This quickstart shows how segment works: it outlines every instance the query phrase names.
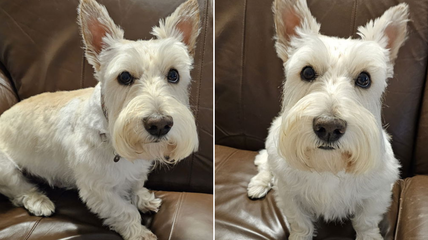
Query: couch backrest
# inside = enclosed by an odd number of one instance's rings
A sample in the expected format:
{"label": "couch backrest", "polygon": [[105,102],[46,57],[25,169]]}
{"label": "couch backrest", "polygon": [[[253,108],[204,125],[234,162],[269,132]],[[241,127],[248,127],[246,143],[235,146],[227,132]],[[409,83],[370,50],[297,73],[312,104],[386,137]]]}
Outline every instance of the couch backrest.
{"label": "couch backrest", "polygon": [[[9,89],[14,89],[19,99],[24,99],[43,92],[62,90],[71,90],[93,86],[97,83],[93,76],[93,69],[84,58],[83,45],[76,20],[78,0],[14,0],[14,1],[0,1],[0,62],[6,74],[0,75],[10,85]],[[194,70],[192,72],[193,81],[191,95],[191,102],[197,122],[200,139],[200,147],[199,151],[169,170],[164,169],[156,170],[150,178],[149,185],[153,188],[166,190],[212,192],[212,58],[212,2],[199,0],[203,28],[197,42]],[[169,16],[183,0],[146,0],[142,1],[126,0],[98,0],[105,5],[114,21],[125,30],[125,38],[133,40],[142,39],[151,39],[151,28],[158,24],[159,19]]]}
{"label": "couch backrest", "polygon": [[[267,130],[273,117],[277,115],[280,108],[281,90],[281,85],[284,78],[281,60],[277,57],[274,47],[274,37],[273,17],[271,9],[272,0],[216,0],[216,28],[215,33],[216,51],[216,144],[224,145],[251,150],[258,150],[264,147],[264,141],[267,135]],[[401,48],[395,64],[395,73],[394,78],[390,79],[385,98],[383,111],[382,115],[388,131],[393,137],[392,143],[396,157],[402,162],[402,177],[412,175],[411,166],[414,156],[415,141],[417,134],[419,115],[426,78],[428,48],[427,44],[428,34],[428,0],[411,0],[407,1],[410,9],[409,37],[405,45]],[[321,24],[321,33],[332,36],[347,37],[351,36],[357,38],[356,31],[358,26],[363,25],[371,19],[381,16],[384,11],[402,1],[382,0],[373,1],[369,0],[333,0],[329,1],[321,0],[307,0],[312,13]],[[428,144],[424,151],[428,152]],[[428,161],[424,160],[426,164],[428,170]],[[426,141],[428,141],[428,135],[425,135]]]}

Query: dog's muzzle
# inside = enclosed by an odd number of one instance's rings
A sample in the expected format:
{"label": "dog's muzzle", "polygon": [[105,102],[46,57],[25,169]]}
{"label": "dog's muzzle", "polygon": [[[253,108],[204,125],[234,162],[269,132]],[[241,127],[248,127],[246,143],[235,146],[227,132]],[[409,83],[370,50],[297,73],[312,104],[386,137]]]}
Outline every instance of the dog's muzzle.
{"label": "dog's muzzle", "polygon": [[143,119],[143,123],[145,128],[149,134],[155,137],[159,138],[167,134],[171,129],[173,125],[173,119],[171,116],[165,115],[153,115]]}
{"label": "dog's muzzle", "polygon": [[335,149],[329,145],[337,141],[345,134],[347,126],[347,121],[331,116],[325,115],[320,115],[322,116],[315,117],[313,121],[313,129],[318,138],[325,144],[318,147],[321,149],[327,150],[331,150]]}

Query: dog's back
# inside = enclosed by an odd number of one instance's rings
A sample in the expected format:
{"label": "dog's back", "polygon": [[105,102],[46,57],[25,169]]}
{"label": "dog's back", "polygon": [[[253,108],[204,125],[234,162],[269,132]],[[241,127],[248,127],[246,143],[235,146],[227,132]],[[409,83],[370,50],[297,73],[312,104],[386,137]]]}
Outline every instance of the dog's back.
{"label": "dog's back", "polygon": [[[24,100],[14,106],[0,116],[0,151],[7,155],[10,160],[0,159],[0,161],[10,161],[11,158],[20,167],[24,167],[31,174],[36,175],[45,179],[52,185],[56,185],[61,182],[60,186],[65,186],[69,187],[73,185],[71,180],[72,176],[67,163],[67,155],[65,143],[74,133],[74,128],[75,122],[79,120],[78,114],[72,114],[72,112],[80,108],[84,102],[88,99],[93,91],[93,88],[84,89],[66,92],[44,93]],[[51,128],[61,129],[61,131],[50,131]],[[12,151],[9,149],[20,149],[20,151]],[[68,117],[61,117],[61,115],[67,115]],[[63,149],[63,151],[56,151],[59,149]]]}

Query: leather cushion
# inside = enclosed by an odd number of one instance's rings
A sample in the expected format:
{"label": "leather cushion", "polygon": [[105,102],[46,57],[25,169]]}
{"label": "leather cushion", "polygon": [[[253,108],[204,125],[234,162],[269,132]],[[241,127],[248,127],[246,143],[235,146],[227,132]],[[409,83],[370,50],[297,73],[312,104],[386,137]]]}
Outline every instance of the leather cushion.
{"label": "leather cushion", "polygon": [[[8,199],[0,194],[0,239],[5,240],[28,239],[34,239],[53,240],[66,238],[69,239],[91,239],[118,240],[122,239],[118,234],[108,229],[108,227],[102,226],[102,222],[96,215],[89,212],[85,204],[81,202],[76,191],[72,190],[56,189],[51,189],[46,186],[42,186],[42,188],[56,205],[56,210],[53,216],[47,217],[41,217],[31,216],[24,208],[18,207],[14,207]],[[150,229],[157,235],[159,240],[165,239],[184,240],[189,240],[212,239],[213,233],[213,197],[211,194],[176,192],[169,192],[157,191],[154,193],[164,201],[158,213],[142,214],[142,223]]]}

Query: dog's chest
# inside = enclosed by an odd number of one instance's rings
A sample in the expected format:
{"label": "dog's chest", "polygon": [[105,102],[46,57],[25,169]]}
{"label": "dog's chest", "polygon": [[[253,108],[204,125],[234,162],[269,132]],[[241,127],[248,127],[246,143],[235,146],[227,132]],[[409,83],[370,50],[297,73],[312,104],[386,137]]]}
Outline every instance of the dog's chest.
{"label": "dog's chest", "polygon": [[114,162],[112,158],[110,163],[104,163],[104,165],[96,171],[96,175],[103,180],[103,182],[109,183],[113,188],[120,189],[128,189],[131,184],[135,182],[142,181],[144,182],[147,178],[147,176],[151,169],[152,161],[142,160],[136,160],[132,162],[122,158],[118,162]]}
{"label": "dog's chest", "polygon": [[321,216],[327,220],[339,219],[347,217],[353,214],[357,206],[362,203],[363,199],[369,194],[366,182],[362,179],[356,179],[340,173],[338,175],[317,173],[297,174],[290,173],[285,180],[287,181],[278,185],[284,184],[291,193],[295,196],[295,200],[301,203],[306,209],[317,217]]}

